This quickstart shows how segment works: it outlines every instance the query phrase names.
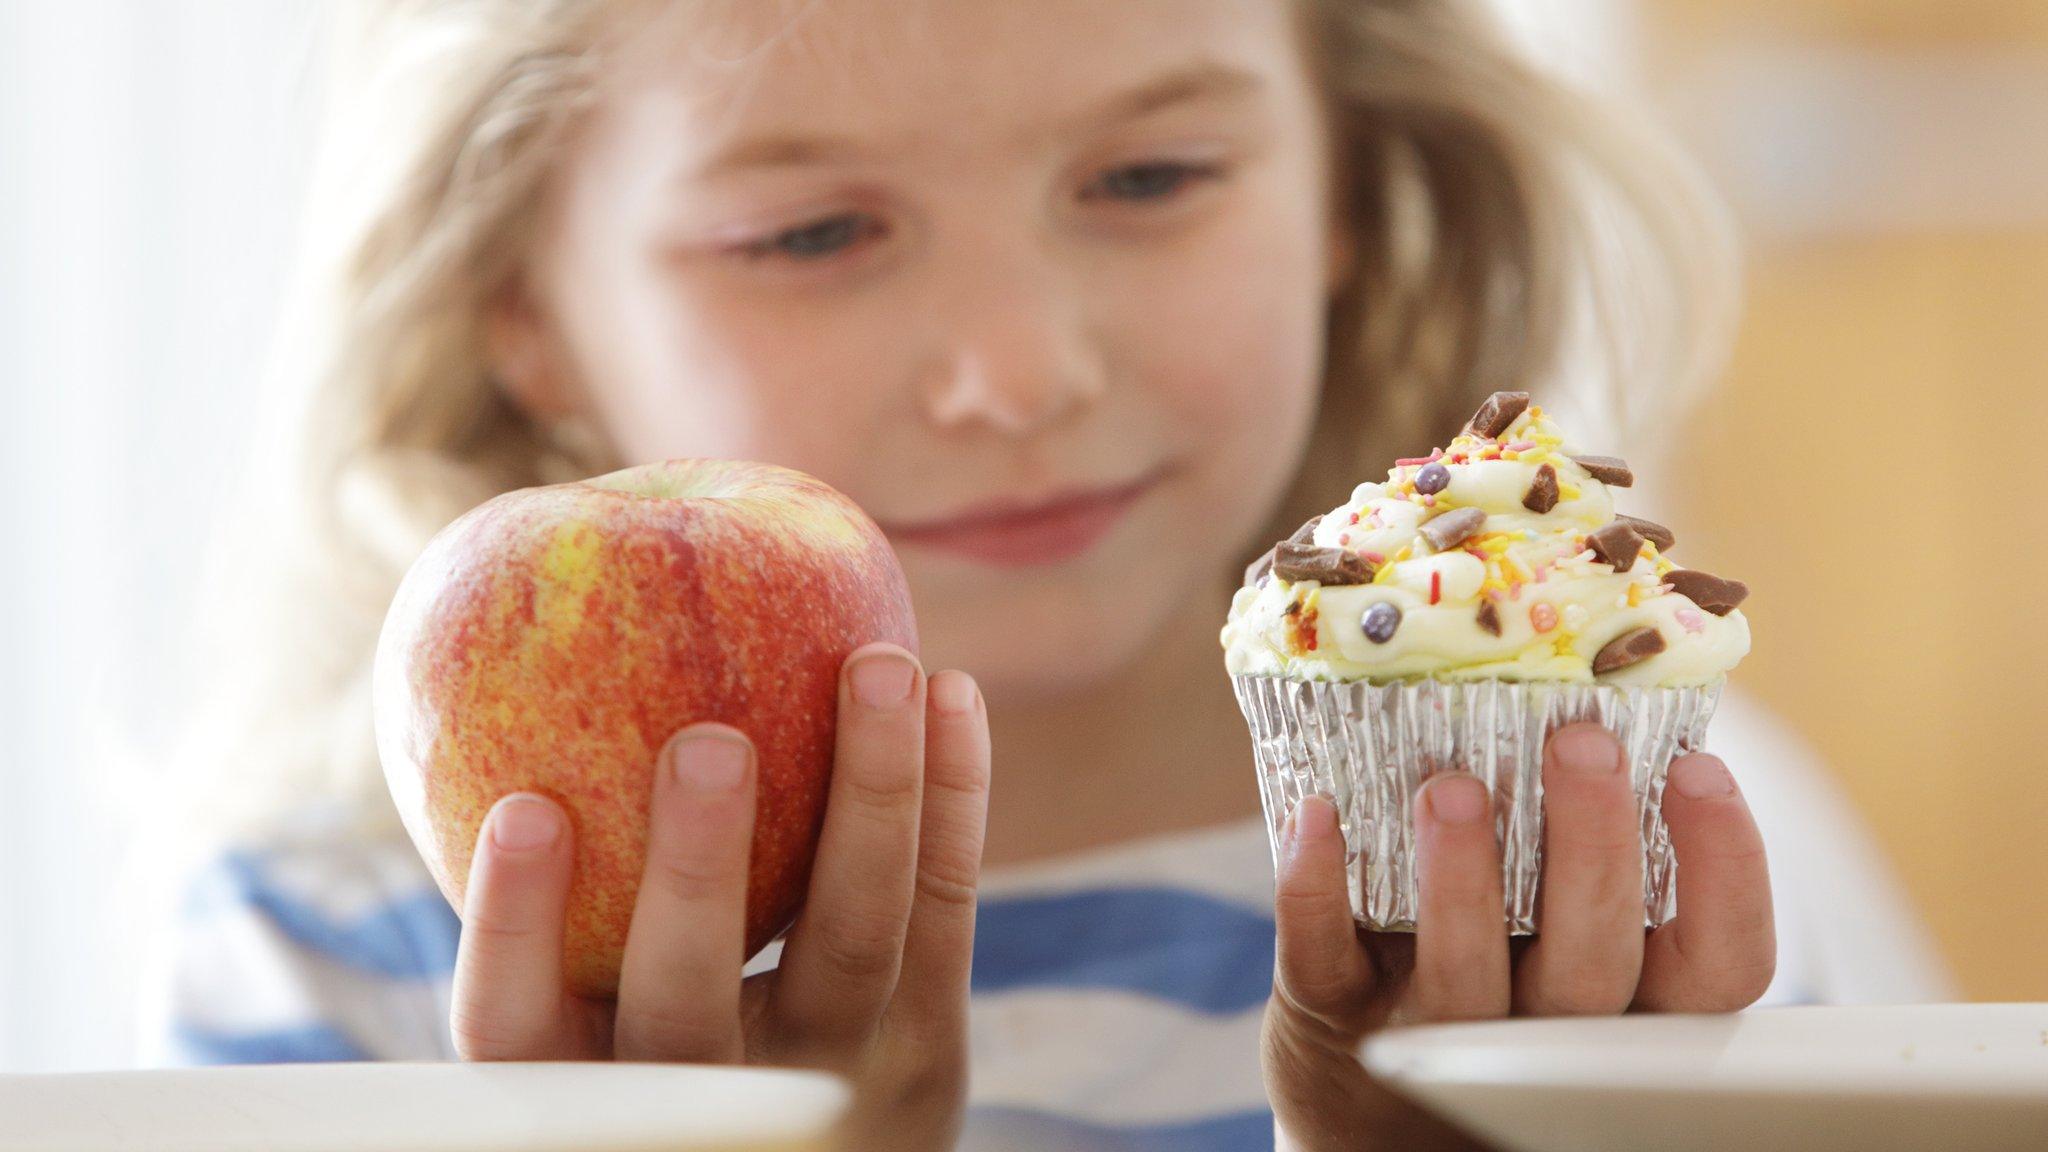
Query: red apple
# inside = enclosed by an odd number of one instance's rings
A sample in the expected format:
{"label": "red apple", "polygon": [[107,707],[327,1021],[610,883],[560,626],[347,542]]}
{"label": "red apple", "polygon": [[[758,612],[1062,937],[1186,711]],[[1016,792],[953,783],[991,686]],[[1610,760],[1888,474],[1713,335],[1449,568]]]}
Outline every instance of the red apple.
{"label": "red apple", "polygon": [[643,863],[657,752],[676,730],[698,721],[722,721],[748,734],[757,749],[759,797],[747,898],[746,954],[751,956],[789,925],[804,894],[821,825],[833,755],[838,675],[844,658],[863,643],[887,641],[918,650],[907,582],[881,531],[849,498],[795,470],[739,461],[678,460],[630,468],[586,481],[507,492],[468,512],[437,535],[406,574],[384,623],[374,668],[374,709],[380,757],[405,826],[446,897],[460,909],[480,824],[495,801],[510,792],[538,792],[561,802],[573,824],[576,860],[567,913],[565,976],[578,994],[613,996]]}

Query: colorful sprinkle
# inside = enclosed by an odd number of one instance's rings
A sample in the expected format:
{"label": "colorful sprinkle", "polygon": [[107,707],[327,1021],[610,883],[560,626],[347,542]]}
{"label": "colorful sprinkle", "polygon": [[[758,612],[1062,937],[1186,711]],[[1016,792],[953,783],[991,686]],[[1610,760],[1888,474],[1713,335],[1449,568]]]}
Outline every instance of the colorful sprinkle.
{"label": "colorful sprinkle", "polygon": [[1673,613],[1675,618],[1689,634],[1696,634],[1703,632],[1705,628],[1704,618],[1700,612],[1691,608],[1680,608]]}
{"label": "colorful sprinkle", "polygon": [[1421,468],[1414,480],[1415,489],[1419,492],[1432,495],[1446,489],[1451,481],[1451,475],[1443,463],[1433,462]]}
{"label": "colorful sprinkle", "polygon": [[1433,571],[1431,574],[1429,604],[1433,606],[1439,603],[1441,596],[1441,571]]}
{"label": "colorful sprinkle", "polygon": [[1319,645],[1317,627],[1317,620],[1319,613],[1317,605],[1313,599],[1301,611],[1293,615],[1291,639],[1296,654],[1316,651]]}
{"label": "colorful sprinkle", "polygon": [[1537,633],[1546,633],[1557,627],[1558,617],[1556,608],[1550,603],[1537,603],[1531,606],[1529,613],[1532,626]]}
{"label": "colorful sprinkle", "polygon": [[1374,575],[1372,582],[1376,584],[1385,584],[1392,581],[1394,573],[1394,566],[1408,559],[1412,553],[1412,545],[1404,545],[1390,557],[1385,565],[1378,568]]}

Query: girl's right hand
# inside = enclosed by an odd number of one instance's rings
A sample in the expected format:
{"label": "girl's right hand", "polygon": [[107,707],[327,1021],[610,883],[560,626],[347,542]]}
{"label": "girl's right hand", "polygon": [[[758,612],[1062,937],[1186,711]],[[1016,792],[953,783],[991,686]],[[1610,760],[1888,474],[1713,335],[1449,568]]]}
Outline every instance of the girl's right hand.
{"label": "girl's right hand", "polygon": [[753,750],[745,735],[724,725],[698,724],[677,733],[663,750],[653,799],[648,857],[626,946],[617,1001],[595,1001],[569,993],[562,972],[565,907],[573,857],[569,823],[555,803],[530,793],[503,797],[490,812],[472,864],[454,981],[451,1025],[458,1052],[468,1060],[621,1060],[784,1065],[829,1070],[851,1082],[856,1098],[843,1135],[845,1148],[950,1149],[965,1110],[968,985],[991,759],[985,707],[973,679],[956,670],[925,679],[914,656],[894,645],[874,644],[854,652],[841,669],[835,759],[822,836],[804,907],[787,940],[779,968],[742,980],[743,912],[757,786]]}

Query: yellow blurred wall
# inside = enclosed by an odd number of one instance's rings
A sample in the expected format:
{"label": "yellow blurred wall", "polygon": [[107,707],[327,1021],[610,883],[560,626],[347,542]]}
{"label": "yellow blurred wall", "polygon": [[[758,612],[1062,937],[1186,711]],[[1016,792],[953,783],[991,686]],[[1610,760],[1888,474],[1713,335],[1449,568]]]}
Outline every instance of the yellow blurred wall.
{"label": "yellow blurred wall", "polygon": [[[1705,555],[1752,583],[1756,651],[1741,674],[1822,751],[1893,857],[1969,998],[2048,1000],[2048,597],[2048,533],[2041,529],[2048,492],[2048,228],[1971,231],[1965,209],[1952,229],[1764,241],[1753,249],[1745,327],[1723,387],[1705,411],[1673,487]],[[2048,45],[2048,5],[1957,0],[1646,0],[1667,52],[1680,56],[1767,25],[1809,39],[1896,49],[1925,44]]]}

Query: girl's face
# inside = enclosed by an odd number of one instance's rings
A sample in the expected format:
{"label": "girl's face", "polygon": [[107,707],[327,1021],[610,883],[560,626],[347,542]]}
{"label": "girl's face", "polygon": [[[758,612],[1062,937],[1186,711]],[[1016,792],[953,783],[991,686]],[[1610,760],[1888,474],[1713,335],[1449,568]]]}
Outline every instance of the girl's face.
{"label": "girl's face", "polygon": [[1057,696],[1133,664],[1175,619],[1222,618],[1221,587],[1296,471],[1320,389],[1326,303],[1334,270],[1325,133],[1291,3],[1270,0],[822,0],[792,19],[781,5],[734,4],[658,21],[621,50],[556,183],[524,294],[500,311],[496,347],[515,392],[540,409],[582,407],[631,461],[691,456],[754,458],[808,471],[850,494],[888,531],[910,578],[928,664],[965,666],[1006,698]]}

